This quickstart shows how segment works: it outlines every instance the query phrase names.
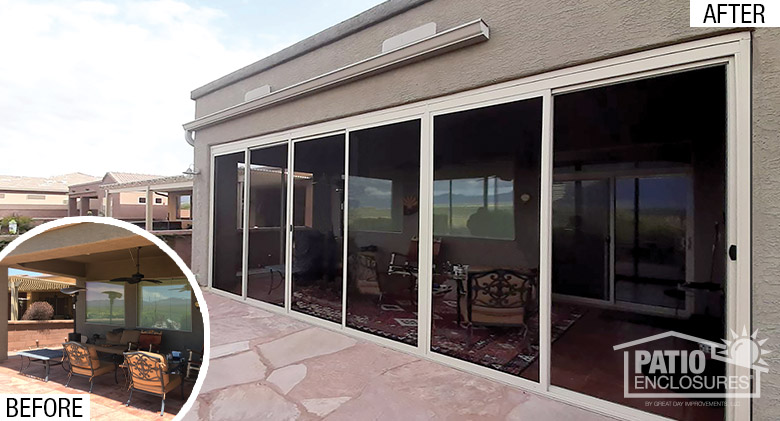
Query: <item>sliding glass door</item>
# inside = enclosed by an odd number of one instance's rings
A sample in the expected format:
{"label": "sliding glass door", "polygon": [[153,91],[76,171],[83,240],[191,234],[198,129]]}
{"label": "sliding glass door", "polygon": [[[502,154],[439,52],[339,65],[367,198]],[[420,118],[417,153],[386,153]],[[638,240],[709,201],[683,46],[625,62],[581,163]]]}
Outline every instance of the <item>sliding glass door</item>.
{"label": "sliding glass door", "polygon": [[291,308],[296,311],[340,324],[342,319],[343,257],[344,233],[345,134],[294,142],[294,174],[291,280],[292,295]]}
{"label": "sliding glass door", "polygon": [[540,184],[542,121],[542,98],[533,98],[503,104],[438,115],[433,118],[433,218],[431,328],[431,351],[534,381],[539,378],[539,252]]}
{"label": "sliding glass door", "polygon": [[[634,388],[624,371],[624,355],[612,347],[637,341],[649,352],[671,350],[687,353],[699,350],[699,342],[663,336],[670,330],[719,344],[726,335],[726,301],[727,281],[725,248],[727,183],[726,178],[726,71],[723,65],[562,94],[554,97],[553,179],[567,179],[553,184],[552,211],[553,215],[551,337],[550,385],[676,419],[723,419],[724,413],[723,399],[712,399],[707,406],[685,394],[718,392],[717,388],[693,387],[677,390],[679,406],[653,405],[654,399],[625,397],[624,380],[632,393],[649,391]],[[715,359],[707,359],[705,376],[726,374],[725,364]]]}
{"label": "sliding glass door", "polygon": [[212,264],[212,286],[217,289],[238,295],[242,294],[243,265],[242,258],[243,247],[244,205],[244,185],[245,151],[214,157],[214,201],[220,205],[214,207],[213,223]]}
{"label": "sliding glass door", "polygon": [[421,121],[414,120],[353,131],[349,133],[348,220],[348,277],[346,326],[416,347],[418,328],[419,234],[420,143]]}
{"label": "sliding glass door", "polygon": [[287,143],[250,151],[249,179],[247,292],[247,297],[284,307],[285,285],[286,227],[287,209],[287,185],[288,173],[287,169],[288,151]]}

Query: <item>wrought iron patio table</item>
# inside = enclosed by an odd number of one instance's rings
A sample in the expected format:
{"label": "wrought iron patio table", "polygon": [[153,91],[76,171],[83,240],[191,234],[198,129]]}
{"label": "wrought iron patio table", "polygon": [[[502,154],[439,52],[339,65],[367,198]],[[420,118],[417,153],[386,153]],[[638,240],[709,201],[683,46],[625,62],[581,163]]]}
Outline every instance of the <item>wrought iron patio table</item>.
{"label": "wrought iron patio table", "polygon": [[[45,366],[45,376],[44,381],[48,383],[51,366],[62,365],[64,364],[64,360],[63,350],[45,349],[38,349],[36,350],[21,351],[16,353],[21,357],[20,375],[21,373],[30,377],[36,377],[25,373],[24,374],[24,369],[29,367],[33,362],[41,364]],[[24,362],[25,356],[28,360],[26,368]]]}

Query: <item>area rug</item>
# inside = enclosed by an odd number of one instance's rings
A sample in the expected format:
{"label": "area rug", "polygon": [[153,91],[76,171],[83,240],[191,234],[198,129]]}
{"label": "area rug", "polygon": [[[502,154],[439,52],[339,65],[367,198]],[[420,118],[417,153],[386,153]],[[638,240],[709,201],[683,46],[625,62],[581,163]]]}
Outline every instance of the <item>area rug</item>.
{"label": "area rug", "polygon": [[[528,319],[528,331],[521,327],[493,327],[473,326],[470,341],[467,328],[459,326],[457,322],[457,304],[453,293],[442,297],[434,297],[433,329],[431,340],[432,351],[515,375],[521,375],[539,356],[539,327],[537,314]],[[380,304],[377,296],[353,294],[348,297],[347,326],[382,337],[417,346],[417,307],[407,294],[403,296],[385,295]],[[294,291],[293,310],[337,323],[341,322],[341,293],[312,286]],[[585,314],[586,308],[573,305],[554,303],[552,307],[552,342],[556,341]]]}

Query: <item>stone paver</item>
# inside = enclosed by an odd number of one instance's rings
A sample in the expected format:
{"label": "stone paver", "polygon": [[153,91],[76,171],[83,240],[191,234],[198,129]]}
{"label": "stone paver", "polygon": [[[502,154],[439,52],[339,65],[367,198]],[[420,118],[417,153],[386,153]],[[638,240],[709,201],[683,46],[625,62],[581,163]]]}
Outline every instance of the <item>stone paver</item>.
{"label": "stone paver", "polygon": [[249,350],[250,346],[248,341],[242,341],[240,342],[230,343],[211,347],[211,353],[210,358],[218,358],[238,353]]}
{"label": "stone paver", "polygon": [[278,387],[283,394],[287,394],[301,381],[307,376],[307,367],[302,364],[295,364],[278,369],[269,375],[267,380]]}
{"label": "stone paver", "polygon": [[564,419],[593,421],[608,419],[599,415],[410,355],[266,311],[205,292],[204,296],[209,306],[211,324],[212,354],[221,357],[212,358],[201,393],[186,420],[320,420],[426,420],[435,419],[458,420],[521,420]]}
{"label": "stone paver", "polygon": [[340,351],[355,345],[357,341],[344,335],[318,328],[310,328],[258,346],[260,353],[275,367],[281,367],[317,356],[329,354]]}
{"label": "stone paver", "polygon": [[267,386],[258,384],[232,387],[219,391],[213,399],[207,419],[216,421],[223,420],[230,421],[253,420],[271,420],[278,421],[298,419],[301,413],[295,404],[285,399]]}
{"label": "stone paver", "polygon": [[223,388],[230,386],[256,382],[265,378],[266,371],[266,367],[261,360],[258,354],[250,351],[221,358],[213,359],[209,360],[209,368],[200,393],[207,393],[210,391]]}
{"label": "stone paver", "polygon": [[348,396],[344,397],[328,398],[302,400],[302,403],[307,410],[309,412],[321,417],[325,417],[338,408],[344,403],[350,400],[352,398]]}

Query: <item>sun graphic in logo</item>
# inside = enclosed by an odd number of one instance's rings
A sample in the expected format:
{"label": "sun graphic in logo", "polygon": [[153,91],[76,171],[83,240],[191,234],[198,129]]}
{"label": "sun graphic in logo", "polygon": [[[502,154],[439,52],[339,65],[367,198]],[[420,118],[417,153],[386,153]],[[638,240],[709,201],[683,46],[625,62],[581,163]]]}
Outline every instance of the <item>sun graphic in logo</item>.
{"label": "sun graphic in logo", "polygon": [[772,351],[760,349],[768,339],[757,340],[758,333],[757,329],[751,336],[744,326],[741,335],[737,334],[734,330],[729,330],[730,338],[721,340],[727,345],[726,356],[730,363],[748,368],[752,368],[756,365],[767,366],[767,362],[761,357]]}

